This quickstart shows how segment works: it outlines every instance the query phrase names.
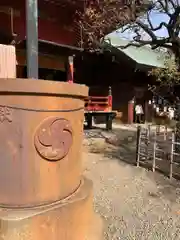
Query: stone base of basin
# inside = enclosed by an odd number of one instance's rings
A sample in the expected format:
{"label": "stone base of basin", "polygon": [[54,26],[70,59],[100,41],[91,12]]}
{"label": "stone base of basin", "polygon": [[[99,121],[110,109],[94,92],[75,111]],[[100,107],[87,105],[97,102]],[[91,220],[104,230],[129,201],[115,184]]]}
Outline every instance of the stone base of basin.
{"label": "stone base of basin", "polygon": [[58,202],[48,205],[39,207],[27,208],[20,209],[20,208],[14,209],[16,208],[11,209],[3,208],[0,209],[0,239],[7,240],[76,240],[98,240],[102,239],[102,223],[100,218],[94,213],[93,208],[92,183],[89,179],[83,179],[80,187],[74,194],[67,198]]}

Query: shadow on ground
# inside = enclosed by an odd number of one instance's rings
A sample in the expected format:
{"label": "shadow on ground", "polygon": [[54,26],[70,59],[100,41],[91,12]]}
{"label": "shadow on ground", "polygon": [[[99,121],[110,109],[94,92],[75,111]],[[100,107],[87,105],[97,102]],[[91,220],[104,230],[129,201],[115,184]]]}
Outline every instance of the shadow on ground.
{"label": "shadow on ground", "polygon": [[[129,164],[136,165],[137,153],[137,135],[136,128],[127,127],[127,129],[117,128],[110,132],[107,132],[99,128],[95,128],[91,130],[85,130],[85,137],[88,142],[90,151],[93,153],[100,153],[109,158],[115,158],[121,161]],[[156,171],[161,173],[168,177],[170,173],[170,154],[171,146],[169,141],[164,148],[164,142],[161,143],[162,146],[158,145],[158,149],[164,149],[164,151],[158,151],[156,157]],[[153,143],[151,143],[151,149],[149,150],[145,148],[145,141],[142,145],[141,149],[143,149],[145,156],[148,155],[148,158],[144,157],[145,158],[140,158],[140,166],[148,170],[152,170],[153,162]],[[180,167],[179,161],[174,161],[173,168],[173,177],[180,180]],[[170,152],[166,152],[168,147],[169,151]]]}
{"label": "shadow on ground", "polygon": [[[135,166],[136,164],[136,150],[137,134],[135,130],[121,129],[116,129],[111,132],[107,132],[99,128],[95,128],[91,130],[85,130],[85,137],[86,145],[88,145],[89,152],[104,155],[105,161],[114,160],[120,160],[121,164],[123,163],[128,164]],[[156,183],[159,189],[158,194],[149,192],[149,197],[154,198],[158,198],[163,195],[165,195],[171,201],[175,202],[180,193],[180,182],[174,179],[170,181],[167,177],[168,171],[163,172],[163,175],[158,171],[154,173],[151,171],[146,172],[147,177]],[[147,170],[151,170],[153,164],[147,162],[142,165],[141,166]],[[142,168],[134,168],[137,172],[142,170]],[[162,165],[166,165],[163,162]]]}
{"label": "shadow on ground", "polygon": [[116,129],[110,132],[103,131],[103,130],[99,128],[95,128],[90,130],[85,130],[85,138],[89,140],[89,146],[90,152],[95,153],[100,153],[104,155],[105,157],[112,158],[120,159],[120,160],[129,164],[135,165],[136,163],[136,140],[137,142],[136,134],[137,136],[136,131],[120,129]]}

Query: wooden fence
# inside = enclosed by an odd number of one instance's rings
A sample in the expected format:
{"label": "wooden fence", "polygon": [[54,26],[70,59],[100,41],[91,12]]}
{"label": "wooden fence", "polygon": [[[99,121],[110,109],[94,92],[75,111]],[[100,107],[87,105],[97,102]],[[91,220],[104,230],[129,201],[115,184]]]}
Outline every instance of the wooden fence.
{"label": "wooden fence", "polygon": [[137,129],[137,137],[136,158],[136,162],[137,166],[144,165],[150,169],[154,172],[158,170],[169,176],[169,178],[175,177],[176,178],[180,178],[180,143],[177,139],[177,131],[174,129],[169,129],[165,126],[158,126],[160,125],[154,126],[148,125],[144,127],[140,126]]}

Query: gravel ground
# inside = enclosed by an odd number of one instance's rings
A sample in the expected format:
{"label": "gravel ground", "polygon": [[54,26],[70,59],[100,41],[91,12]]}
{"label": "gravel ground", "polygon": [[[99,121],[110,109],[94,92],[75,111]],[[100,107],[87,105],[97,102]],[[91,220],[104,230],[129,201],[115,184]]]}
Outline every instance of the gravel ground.
{"label": "gravel ground", "polygon": [[[135,133],[134,129],[120,129],[116,128],[112,134],[107,134],[100,129],[87,131],[85,133],[83,157],[84,161],[85,175],[94,181],[94,203],[96,211],[101,215],[104,220],[105,228],[105,240],[116,240],[120,239],[127,240],[180,240],[180,182],[174,180],[170,180],[158,173],[154,173],[142,168],[137,168],[132,165],[135,160]],[[117,146],[107,143],[107,137],[111,139],[111,135],[114,137],[116,135],[120,144]]]}

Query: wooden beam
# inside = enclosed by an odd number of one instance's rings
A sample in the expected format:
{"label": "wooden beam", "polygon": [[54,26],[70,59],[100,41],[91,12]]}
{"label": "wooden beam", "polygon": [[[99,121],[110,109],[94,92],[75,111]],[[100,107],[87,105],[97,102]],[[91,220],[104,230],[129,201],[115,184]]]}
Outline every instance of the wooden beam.
{"label": "wooden beam", "polygon": [[[65,71],[65,58],[64,58],[60,56],[57,57],[52,55],[46,55],[39,53],[38,59],[39,61],[39,68],[43,68],[57,70]],[[17,65],[22,66],[26,66],[26,51],[24,50],[16,50]]]}

